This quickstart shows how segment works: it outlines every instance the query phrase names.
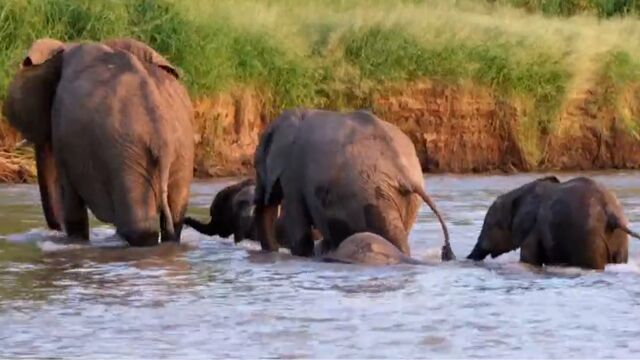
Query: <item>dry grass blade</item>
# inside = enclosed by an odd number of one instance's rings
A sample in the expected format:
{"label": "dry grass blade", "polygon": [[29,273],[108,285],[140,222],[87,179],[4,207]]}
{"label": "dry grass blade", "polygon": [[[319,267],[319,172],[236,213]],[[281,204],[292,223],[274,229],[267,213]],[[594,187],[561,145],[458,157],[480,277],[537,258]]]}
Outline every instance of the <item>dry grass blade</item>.
{"label": "dry grass blade", "polygon": [[31,153],[20,151],[8,151],[5,149],[0,151],[0,182],[7,183],[23,183],[35,181],[36,173],[35,164],[33,160],[33,156]]}

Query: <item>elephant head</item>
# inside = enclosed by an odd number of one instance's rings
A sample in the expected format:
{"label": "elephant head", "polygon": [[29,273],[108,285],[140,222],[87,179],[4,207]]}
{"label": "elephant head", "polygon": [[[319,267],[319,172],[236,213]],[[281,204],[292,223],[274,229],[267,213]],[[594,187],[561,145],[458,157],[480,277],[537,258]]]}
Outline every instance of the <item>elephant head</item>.
{"label": "elephant head", "polygon": [[519,248],[535,227],[538,210],[542,199],[550,184],[556,184],[560,182],[554,175],[535,180],[500,196],[493,202],[486,214],[482,228],[476,244],[474,248],[467,258],[479,261],[490,255],[494,258],[502,254]]}
{"label": "elephant head", "polygon": [[[54,158],[54,151],[52,147],[51,120],[51,112],[55,99],[57,86],[61,78],[65,62],[65,52],[76,45],[66,44],[54,39],[39,39],[34,42],[28,51],[12,81],[9,86],[2,112],[12,126],[16,128],[26,139],[35,145],[37,174],[43,210],[49,229],[61,230],[62,219],[61,188]],[[177,78],[177,71],[169,62],[147,45],[138,41],[130,39],[107,40],[104,44],[114,50],[127,51],[144,63],[156,65]]]}
{"label": "elephant head", "polygon": [[185,220],[185,224],[206,235],[216,235],[224,238],[234,235],[234,241],[237,243],[245,239],[255,239],[254,232],[254,218],[253,214],[254,204],[255,180],[251,179],[247,179],[222,189],[215,197],[210,207],[210,214],[211,218],[209,223],[205,224],[187,216]]}
{"label": "elephant head", "polygon": [[376,234],[368,232],[362,232],[353,234],[341,242],[337,249],[328,252],[323,249],[323,241],[318,242],[314,250],[315,255],[319,257],[324,261],[356,264],[375,265],[391,265],[404,263],[409,264],[421,264],[422,262],[411,258],[406,255],[394,245],[382,237]]}

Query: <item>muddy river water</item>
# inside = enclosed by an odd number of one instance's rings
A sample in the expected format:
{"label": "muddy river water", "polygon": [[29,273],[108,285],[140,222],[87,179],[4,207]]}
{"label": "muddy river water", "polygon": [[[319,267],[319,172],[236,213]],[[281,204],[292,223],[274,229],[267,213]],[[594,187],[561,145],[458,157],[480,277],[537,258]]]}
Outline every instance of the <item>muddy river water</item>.
{"label": "muddy river water", "polygon": [[[438,261],[442,237],[439,225],[427,207],[423,206],[410,238],[413,256],[434,263],[428,266],[371,267],[318,263],[284,254],[262,254],[254,244],[233,245],[232,241],[201,236],[191,230],[184,231],[182,245],[140,249],[125,248],[110,227],[94,222],[91,245],[66,243],[60,235],[44,230],[37,189],[31,185],[7,185],[0,188],[0,358],[28,357],[113,359],[306,357],[339,358],[467,358],[471,357],[558,358],[640,357],[640,241],[631,242],[630,263],[606,267],[604,272],[554,268],[534,269],[519,264],[516,251],[477,265],[463,260],[474,244],[486,210],[496,195],[533,179],[541,174],[506,176],[428,176],[427,187],[448,221],[457,261],[445,264]],[[617,194],[633,227],[640,231],[640,173],[636,172],[590,173]],[[204,217],[213,195],[230,180],[219,180],[194,183],[190,213]],[[568,179],[573,174],[561,174],[561,179]]]}

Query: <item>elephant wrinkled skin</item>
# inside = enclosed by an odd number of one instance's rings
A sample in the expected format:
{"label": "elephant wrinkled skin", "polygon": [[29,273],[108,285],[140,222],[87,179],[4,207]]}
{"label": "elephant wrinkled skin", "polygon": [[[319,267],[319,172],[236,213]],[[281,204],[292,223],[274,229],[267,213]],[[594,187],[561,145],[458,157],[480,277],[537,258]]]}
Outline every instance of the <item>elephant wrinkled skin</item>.
{"label": "elephant wrinkled skin", "polygon": [[520,261],[534,265],[565,265],[596,269],[603,269],[607,263],[626,263],[628,259],[628,233],[637,238],[639,236],[630,230],[621,206],[615,196],[600,184],[588,178],[578,177],[562,183],[554,176],[538,179],[502,195],[496,199],[487,212],[479,238],[468,258],[474,260],[482,260],[489,255],[496,257],[504,253],[520,248]]}
{"label": "elephant wrinkled skin", "polygon": [[38,180],[44,214],[49,227],[58,230],[64,229],[69,236],[89,240],[88,208],[100,221],[114,224],[119,234],[132,245],[143,246],[157,244],[159,232],[162,241],[179,241],[183,218],[186,211],[193,168],[193,152],[192,105],[186,90],[180,83],[176,69],[165,59],[146,44],[130,39],[116,39],[98,43],[67,44],[51,39],[40,39],[33,44],[9,87],[3,111],[8,120],[24,137],[35,145]]}
{"label": "elephant wrinkled skin", "polygon": [[283,220],[292,255],[313,256],[314,244],[311,234],[312,227],[317,228],[324,240],[327,251],[336,250],[343,240],[356,233],[369,232],[382,236],[409,257],[408,234],[415,221],[421,198],[428,204],[440,221],[444,234],[443,259],[448,260],[454,257],[450,247],[447,229],[433,202],[424,191],[422,173],[415,149],[409,138],[396,127],[365,111],[346,113],[316,110],[286,110],[270,124],[262,135],[255,156],[256,181],[255,210],[257,235],[263,249],[273,251],[278,249],[275,225],[278,214],[278,206],[282,205]]}

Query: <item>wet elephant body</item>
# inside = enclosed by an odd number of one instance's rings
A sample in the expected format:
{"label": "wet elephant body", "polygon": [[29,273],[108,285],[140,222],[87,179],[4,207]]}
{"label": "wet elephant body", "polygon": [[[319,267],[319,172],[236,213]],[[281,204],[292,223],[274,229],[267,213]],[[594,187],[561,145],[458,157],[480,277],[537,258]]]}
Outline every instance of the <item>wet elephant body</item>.
{"label": "wet elephant body", "polygon": [[[255,181],[251,179],[246,179],[225,187],[216,194],[209,208],[210,217],[209,222],[205,223],[190,217],[185,217],[185,224],[202,234],[226,238],[232,235],[235,243],[245,240],[256,240],[253,211],[254,205]],[[314,256],[321,261],[368,265],[422,264],[422,262],[408,257],[387,240],[378,235],[371,233],[357,233],[348,237],[335,250],[330,250],[316,229],[313,229],[313,239],[315,243]],[[279,216],[276,222],[276,233],[278,244],[285,249],[289,247],[283,216]]]}
{"label": "wet elephant body", "polygon": [[628,228],[628,223],[620,204],[614,195],[600,184],[586,177],[578,177],[562,183],[555,176],[538,179],[498,197],[488,210],[478,241],[468,258],[479,261],[489,255],[493,257],[520,248],[520,261],[534,265],[564,265],[598,269],[603,269],[608,263],[626,263],[628,259],[628,235],[638,236]]}
{"label": "wet elephant body", "polygon": [[191,121],[193,114],[191,103],[174,67],[146,44],[130,39],[118,39],[97,43],[66,44],[52,39],[42,39],[34,43],[10,86],[3,111],[13,126],[35,145],[38,179],[44,214],[50,229],[65,230],[69,236],[89,240],[88,208],[102,222],[114,224],[119,234],[132,245],[143,246],[158,244],[158,236],[163,241],[179,241],[184,215],[186,211],[193,170],[193,132]]}
{"label": "wet elephant body", "polygon": [[424,191],[422,173],[414,147],[409,138],[394,126],[365,111],[342,113],[328,111],[295,109],[286,111],[270,124],[262,135],[255,156],[256,180],[256,225],[258,238],[264,250],[275,250],[279,247],[274,233],[278,206],[282,205],[284,226],[294,255],[311,256],[315,250],[310,228],[317,228],[324,240],[327,250],[336,250],[342,241],[355,233],[370,232],[383,237],[405,254],[409,256],[408,234],[415,221],[421,198],[430,206],[440,221],[445,235],[443,258],[447,260],[453,258],[445,225],[431,200]]}
{"label": "wet elephant body", "polygon": [[406,255],[395,246],[385,239],[378,235],[368,232],[353,234],[341,242],[337,249],[323,253],[321,241],[316,248],[316,255],[321,261],[366,265],[386,265],[409,264],[417,265],[425,263],[412,258]]}

